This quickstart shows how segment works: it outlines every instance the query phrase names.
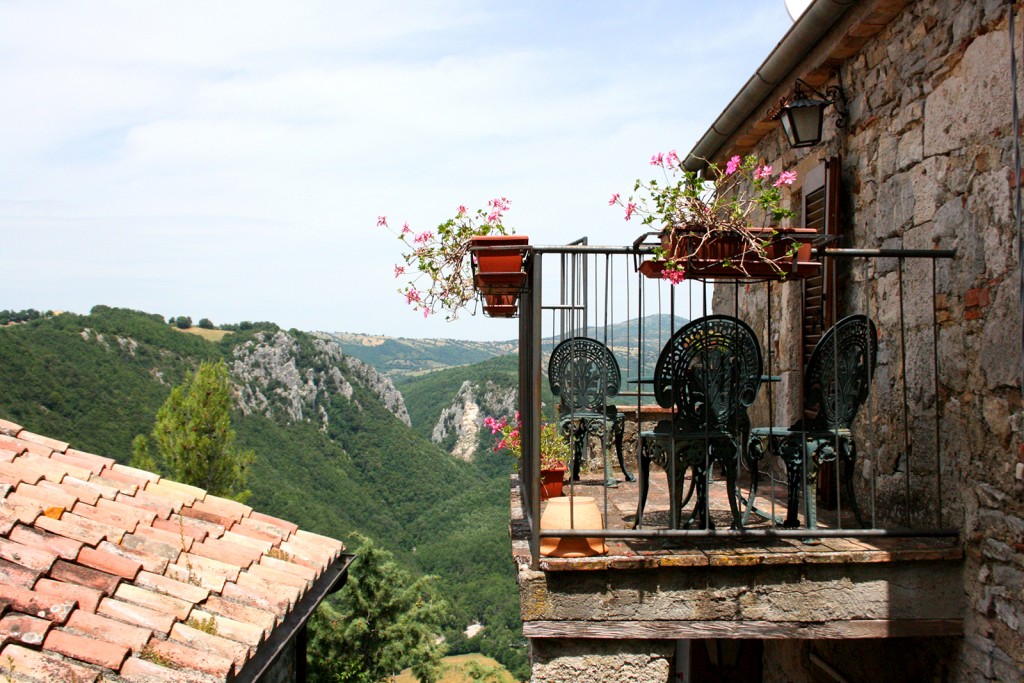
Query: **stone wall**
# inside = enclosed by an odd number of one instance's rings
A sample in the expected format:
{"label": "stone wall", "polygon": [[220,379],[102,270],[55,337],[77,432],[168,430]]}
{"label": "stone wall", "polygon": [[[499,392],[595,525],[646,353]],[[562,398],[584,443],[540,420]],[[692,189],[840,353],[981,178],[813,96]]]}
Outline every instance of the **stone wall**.
{"label": "stone wall", "polygon": [[[931,262],[907,262],[902,275],[906,339],[900,340],[899,273],[895,258],[840,266],[840,315],[868,311],[880,328],[880,355],[872,387],[872,411],[862,411],[860,430],[874,434],[875,442],[857,470],[858,486],[865,492],[873,477],[879,520],[902,522],[908,513],[904,490],[910,469],[910,520],[917,527],[942,525],[959,527],[967,555],[964,574],[965,636],[960,647],[905,642],[899,651],[913,657],[916,648],[934,658],[941,675],[960,680],[1024,680],[1024,451],[1022,425],[1019,276],[1013,203],[1015,186],[1012,128],[1008,3],[991,0],[924,0],[910,3],[896,19],[838,67],[849,102],[849,125],[837,130],[834,109],[827,110],[823,143],[809,150],[789,150],[780,129],[765,136],[753,153],[778,169],[808,170],[825,157],[840,155],[842,162],[841,219],[842,247],[956,249],[957,259],[936,264],[939,373],[938,396],[933,388]],[[760,337],[783,357],[773,373],[793,373],[796,326],[791,324],[799,285],[792,283],[775,288],[776,304],[791,320],[776,321],[770,334],[764,330],[764,295],[743,296],[742,318],[759,322]],[[859,644],[855,653],[828,647],[840,670],[865,659],[867,645]],[[904,374],[908,390],[910,458],[903,456],[902,392]],[[935,410],[939,415],[942,495],[936,494]],[[716,292],[716,311],[732,311],[732,290]],[[774,421],[780,425],[793,417],[794,405],[779,404]],[[1017,3],[1017,48],[1020,55],[1023,4]],[[908,359],[901,359],[904,340]]]}

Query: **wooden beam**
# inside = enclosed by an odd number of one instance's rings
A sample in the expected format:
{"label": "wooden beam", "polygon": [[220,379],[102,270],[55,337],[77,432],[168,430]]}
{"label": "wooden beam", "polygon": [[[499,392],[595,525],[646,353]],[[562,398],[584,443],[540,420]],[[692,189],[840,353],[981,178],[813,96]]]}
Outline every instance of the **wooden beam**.
{"label": "wooden beam", "polygon": [[863,620],[820,622],[718,621],[527,621],[523,623],[523,634],[528,638],[637,639],[645,640],[686,639],[850,639],[938,636],[963,636],[963,619],[902,620]]}

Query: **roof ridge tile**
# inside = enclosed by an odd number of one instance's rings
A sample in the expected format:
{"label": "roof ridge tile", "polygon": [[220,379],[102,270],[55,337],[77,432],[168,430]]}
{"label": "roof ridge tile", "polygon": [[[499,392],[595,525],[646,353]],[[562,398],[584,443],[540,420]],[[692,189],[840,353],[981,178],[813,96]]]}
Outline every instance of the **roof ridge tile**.
{"label": "roof ridge tile", "polygon": [[88,663],[108,668],[118,672],[129,654],[129,650],[127,646],[97,639],[89,636],[75,634],[59,629],[53,629],[47,635],[43,645],[48,650],[52,650],[68,657]]}
{"label": "roof ridge tile", "polygon": [[77,683],[95,683],[100,676],[100,672],[81,664],[64,660],[49,654],[12,643],[5,646],[0,652],[0,671],[12,674],[18,671],[31,671],[41,676],[46,676],[43,680],[62,681]]}
{"label": "roof ridge tile", "polygon": [[53,451],[58,451],[62,452],[66,451],[69,446],[67,442],[62,441],[41,435],[23,429],[16,435],[19,439],[48,448]]}

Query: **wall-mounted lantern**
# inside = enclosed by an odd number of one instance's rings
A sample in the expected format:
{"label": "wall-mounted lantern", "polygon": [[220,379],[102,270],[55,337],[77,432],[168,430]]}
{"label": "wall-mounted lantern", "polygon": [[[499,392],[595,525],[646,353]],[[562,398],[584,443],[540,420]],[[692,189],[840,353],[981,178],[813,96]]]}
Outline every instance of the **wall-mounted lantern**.
{"label": "wall-mounted lantern", "polygon": [[820,142],[822,134],[824,111],[829,105],[835,105],[839,117],[836,124],[838,128],[844,127],[847,113],[845,94],[840,84],[829,86],[823,94],[800,79],[796,79],[792,96],[783,100],[776,116],[780,120],[791,147],[795,148],[810,147]]}

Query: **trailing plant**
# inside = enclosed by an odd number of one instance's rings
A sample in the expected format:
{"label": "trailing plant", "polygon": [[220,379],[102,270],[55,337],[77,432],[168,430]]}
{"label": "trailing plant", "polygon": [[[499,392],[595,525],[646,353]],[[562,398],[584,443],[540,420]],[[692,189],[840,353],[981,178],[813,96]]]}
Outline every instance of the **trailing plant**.
{"label": "trailing plant", "polygon": [[779,234],[778,229],[766,231],[751,227],[752,222],[761,222],[774,226],[784,219],[794,217],[794,212],[782,205],[783,188],[792,185],[797,176],[795,171],[783,171],[775,176],[773,166],[761,164],[755,156],[733,156],[723,169],[709,161],[704,172],[687,170],[675,151],[655,154],[649,163],[662,169],[664,178],[645,181],[638,179],[634,185],[634,194],[625,199],[616,192],[608,203],[624,207],[626,221],[640,215],[643,224],[657,229],[663,237],[662,244],[655,249],[655,256],[663,262],[662,276],[676,285],[685,279],[687,264],[710,241],[723,238],[737,239],[743,244],[738,262],[729,263],[745,273],[744,260],[755,259],[771,263],[780,275],[786,275],[781,264],[795,253],[799,245],[791,245],[786,254],[772,258],[767,251]]}
{"label": "trailing plant", "polygon": [[[560,465],[567,465],[571,456],[571,452],[568,444],[561,434],[557,424],[553,423],[543,423],[540,429],[541,469],[551,469]],[[496,436],[495,451],[507,450],[516,459],[517,467],[522,455],[521,430],[520,414],[517,410],[511,423],[505,416],[499,418],[487,417],[484,421],[485,426],[491,429],[492,433]]]}
{"label": "trailing plant", "polygon": [[397,291],[404,296],[407,303],[426,318],[445,309],[447,321],[456,319],[460,310],[466,307],[475,297],[470,249],[472,237],[514,234],[514,229],[503,224],[504,215],[510,208],[509,199],[502,197],[490,200],[485,208],[472,212],[464,206],[459,206],[455,216],[442,222],[433,230],[415,232],[406,222],[399,231],[392,229],[385,216],[378,216],[377,225],[390,230],[403,242],[402,263],[394,265],[394,278],[409,278]]}

